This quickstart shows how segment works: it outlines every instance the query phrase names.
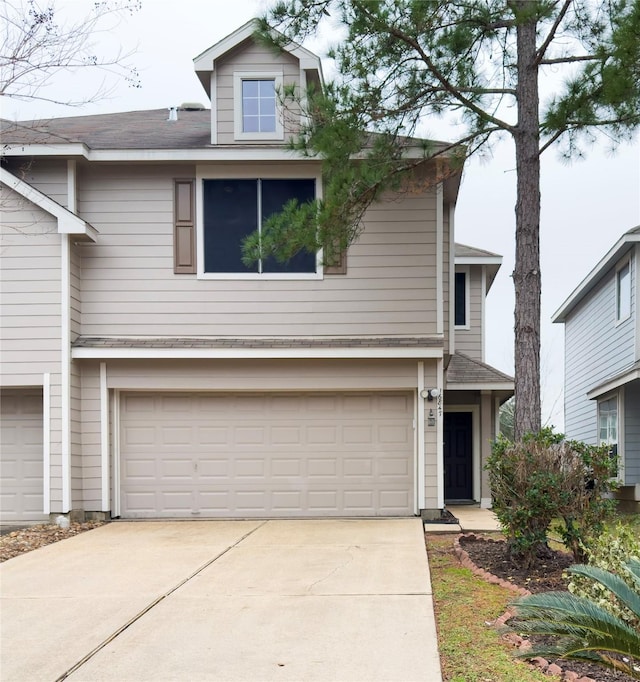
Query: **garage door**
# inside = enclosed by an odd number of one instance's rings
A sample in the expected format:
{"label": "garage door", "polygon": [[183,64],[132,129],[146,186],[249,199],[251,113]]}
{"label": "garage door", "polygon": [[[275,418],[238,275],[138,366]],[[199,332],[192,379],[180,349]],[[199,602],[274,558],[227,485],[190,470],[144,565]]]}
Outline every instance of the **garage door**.
{"label": "garage door", "polygon": [[121,516],[132,518],[177,517],[275,517],[409,515],[413,513],[413,401],[410,393],[332,394],[173,394],[159,395],[133,393],[121,395],[120,449],[121,461]]}
{"label": "garage door", "polygon": [[0,515],[3,522],[13,522],[43,520],[43,462],[42,395],[41,390],[3,389],[0,393]]}

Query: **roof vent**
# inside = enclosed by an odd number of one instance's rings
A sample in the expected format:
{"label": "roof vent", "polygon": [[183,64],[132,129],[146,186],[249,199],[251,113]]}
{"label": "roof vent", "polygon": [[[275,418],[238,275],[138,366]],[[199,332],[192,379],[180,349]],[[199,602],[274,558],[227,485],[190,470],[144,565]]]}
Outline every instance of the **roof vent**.
{"label": "roof vent", "polygon": [[177,107],[170,107],[169,110],[169,116],[167,120],[170,121],[176,121],[178,120]]}
{"label": "roof vent", "polygon": [[203,104],[196,102],[183,102],[179,108],[186,111],[201,111],[206,109]]}

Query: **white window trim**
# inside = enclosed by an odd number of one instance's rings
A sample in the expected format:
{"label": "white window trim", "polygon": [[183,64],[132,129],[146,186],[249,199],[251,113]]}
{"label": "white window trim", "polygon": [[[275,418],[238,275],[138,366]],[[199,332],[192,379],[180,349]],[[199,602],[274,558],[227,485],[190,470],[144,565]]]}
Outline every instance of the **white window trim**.
{"label": "white window trim", "polygon": [[[283,77],[282,72],[270,71],[258,71],[254,72],[234,72],[233,76],[234,90],[234,139],[240,141],[280,140],[284,140],[283,116],[282,107],[278,101],[278,94],[282,93]],[[243,132],[243,117],[242,84],[243,80],[275,80],[276,102],[276,128],[274,132]]]}
{"label": "white window trim", "polygon": [[208,280],[221,280],[238,281],[242,280],[265,281],[310,280],[322,280],[324,277],[322,248],[316,255],[316,273],[210,273],[204,271],[204,217],[203,180],[210,179],[281,179],[314,178],[316,185],[316,199],[322,199],[322,179],[320,171],[311,174],[305,167],[279,169],[251,167],[243,168],[235,166],[227,168],[220,167],[196,166],[196,211],[197,279]]}
{"label": "white window trim", "polygon": [[454,287],[453,306],[454,328],[456,330],[470,330],[470,266],[455,266],[455,274],[462,273],[465,273],[465,325],[455,325],[455,275],[454,276]]}
{"label": "white window trim", "polygon": [[[632,297],[632,293],[633,289],[632,284],[632,273],[631,258],[630,256],[619,263],[616,267],[614,284],[615,290],[615,314],[616,326],[625,322],[631,317]],[[618,313],[620,305],[620,301],[619,274],[627,265],[629,269],[629,312],[623,317],[619,317]]]}
{"label": "white window trim", "polygon": [[599,397],[597,401],[596,419],[597,437],[598,445],[604,444],[600,439],[600,404],[613,398],[616,398],[617,408],[617,422],[616,427],[617,433],[618,467],[617,476],[612,478],[622,484],[624,483],[624,468],[625,463],[624,450],[624,410],[625,406],[624,397],[624,386],[618,390]]}

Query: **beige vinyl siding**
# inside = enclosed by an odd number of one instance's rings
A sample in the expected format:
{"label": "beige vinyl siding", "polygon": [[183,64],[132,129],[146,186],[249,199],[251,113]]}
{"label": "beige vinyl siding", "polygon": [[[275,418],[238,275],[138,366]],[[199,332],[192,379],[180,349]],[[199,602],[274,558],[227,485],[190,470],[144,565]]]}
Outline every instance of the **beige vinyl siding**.
{"label": "beige vinyl siding", "polygon": [[0,248],[2,255],[2,266],[0,270],[0,315],[2,322],[0,331],[1,383],[6,386],[42,386],[44,373],[50,373],[51,389],[51,512],[60,511],[62,502],[61,481],[61,307],[60,277],[61,273],[61,238],[57,231],[56,220],[42,210],[3,187],[2,197],[3,219],[0,228]]}
{"label": "beige vinyl siding", "polygon": [[412,360],[386,361],[336,359],[332,360],[305,360],[301,359],[281,360],[209,360],[195,359],[170,361],[112,360],[107,363],[107,381],[109,389],[130,390],[218,390],[231,391],[242,390],[265,391],[289,390],[294,391],[319,390],[390,390],[415,388],[417,384],[417,362]]}
{"label": "beige vinyl siding", "polygon": [[[432,409],[437,419],[442,419],[442,416],[438,416],[436,402],[431,402],[424,400],[425,420],[425,466],[424,470],[425,474],[424,482],[425,498],[425,509],[438,509],[438,494],[437,496],[438,482],[437,451],[437,430],[436,426],[428,426],[428,417]],[[425,362],[424,369],[424,383],[426,388],[437,387],[437,363],[435,362]]]}
{"label": "beige vinyl siding", "polygon": [[70,333],[72,342],[82,333],[81,328],[81,301],[82,279],[82,262],[80,250],[77,244],[71,244],[70,251]]}
{"label": "beige vinyl siding", "polygon": [[60,370],[60,240],[55,219],[3,186],[1,199],[3,207],[3,219],[0,226],[0,247],[2,262],[0,270],[0,313],[2,321],[0,332],[0,349],[2,357],[2,382],[6,385],[42,385],[42,376],[46,371],[56,375]]}
{"label": "beige vinyl siding", "polygon": [[40,159],[35,163],[19,169],[14,169],[14,173],[34,187],[61,205],[67,208],[68,202],[67,181],[67,162],[63,160]]}
{"label": "beige vinyl siding", "polygon": [[81,410],[82,483],[83,497],[83,509],[90,511],[102,511],[101,454],[101,416],[99,363],[81,363],[81,385],[82,397]]}
{"label": "beige vinyl siding", "polygon": [[[70,369],[70,443],[71,465],[71,488],[72,508],[83,508],[82,501],[83,473],[82,475],[83,459],[81,425],[81,402],[82,398],[80,368],[77,362],[72,362]],[[72,343],[81,333],[81,285],[82,269],[81,254],[76,244],[70,244],[70,338]]]}
{"label": "beige vinyl siding", "polygon": [[450,269],[451,265],[450,242],[450,205],[445,203],[443,213],[443,256],[442,256],[443,270],[442,274],[443,308],[444,354],[450,353],[450,341],[449,337],[450,327],[450,307],[449,303],[450,299]]}
{"label": "beige vinyl siding", "polygon": [[[435,196],[406,197],[376,205],[365,216],[365,230],[360,240],[349,249],[348,275],[317,280],[198,280],[195,275],[173,275],[173,177],[188,177],[195,169],[182,166],[137,168],[131,165],[124,167],[83,168],[80,173],[79,212],[101,233],[97,244],[82,245],[83,271],[82,319],[84,336],[138,336],[246,336],[419,335],[436,333],[436,261]],[[255,166],[256,176],[269,172],[269,166]],[[315,170],[309,170],[306,177],[315,175]],[[230,178],[235,169],[228,168]]]}
{"label": "beige vinyl siding", "polygon": [[482,288],[482,266],[470,266],[468,271],[469,273],[469,285],[468,289],[469,295],[469,329],[455,329],[456,341],[455,346],[457,351],[462,353],[478,361],[482,361],[482,299],[483,295]]}
{"label": "beige vinyl siding", "polygon": [[[245,391],[249,392],[300,391],[314,392],[333,391],[415,391],[417,387],[418,362],[413,360],[335,360],[178,360],[170,361],[112,360],[107,362],[107,382],[112,398],[112,419],[114,391],[151,391],[155,393],[171,391]],[[99,362],[82,360],[82,435],[84,506],[85,510],[99,510],[101,505],[100,416]],[[424,483],[428,508],[435,508],[437,504],[436,427],[425,427],[425,448],[427,460]],[[425,361],[425,385],[436,386],[436,361]],[[425,418],[434,404],[425,402]]]}
{"label": "beige vinyl siding", "polygon": [[[233,76],[234,72],[275,72],[283,74],[283,86],[292,85],[300,86],[300,69],[298,59],[287,53],[278,54],[249,40],[227,54],[216,62],[216,91],[215,104],[217,116],[216,122],[217,130],[217,144],[246,144],[246,141],[234,141],[234,91]],[[283,119],[285,139],[295,130],[293,124],[297,114],[295,105],[289,102]]]}

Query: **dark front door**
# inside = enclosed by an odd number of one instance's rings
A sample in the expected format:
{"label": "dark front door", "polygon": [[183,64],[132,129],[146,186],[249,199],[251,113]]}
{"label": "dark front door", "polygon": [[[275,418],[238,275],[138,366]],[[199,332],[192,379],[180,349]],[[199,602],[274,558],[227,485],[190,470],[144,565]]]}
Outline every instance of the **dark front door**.
{"label": "dark front door", "polygon": [[444,472],[445,500],[473,500],[473,488],[472,465],[473,458],[472,447],[472,412],[444,412]]}

